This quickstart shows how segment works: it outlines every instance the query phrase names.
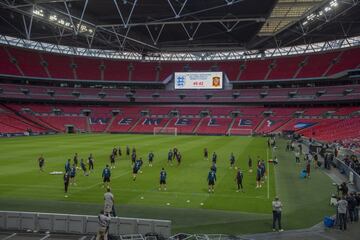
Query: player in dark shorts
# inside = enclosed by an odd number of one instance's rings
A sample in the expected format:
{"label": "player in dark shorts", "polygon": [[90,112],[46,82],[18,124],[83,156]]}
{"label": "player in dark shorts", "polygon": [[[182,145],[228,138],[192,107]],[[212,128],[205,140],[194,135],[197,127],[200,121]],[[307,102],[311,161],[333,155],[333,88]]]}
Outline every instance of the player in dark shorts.
{"label": "player in dark shorts", "polygon": [[176,157],[177,159],[178,151],[178,150],[175,146],[173,149],[173,161]]}
{"label": "player in dark shorts", "polygon": [[78,162],[79,158],[78,160],[78,155],[76,152],[73,158],[73,164],[74,164],[77,169],[78,167]]}
{"label": "player in dark shorts", "polygon": [[238,188],[236,192],[239,192],[240,190],[241,187],[241,191],[244,192],[242,183],[243,179],[243,174],[240,169],[238,169],[235,179]]}
{"label": "player in dark shorts", "polygon": [[110,183],[111,171],[109,167],[109,165],[105,165],[107,166],[103,169],[102,175],[103,181],[103,186],[104,188],[106,184],[107,186],[105,187],[109,188],[110,187]]}
{"label": "player in dark shorts", "polygon": [[42,154],[41,154],[39,158],[38,157],[38,162],[40,171],[45,171],[43,169],[45,164],[45,160]]}
{"label": "player in dark shorts", "polygon": [[206,148],[204,148],[204,159],[207,160],[208,160],[208,149]]}
{"label": "player in dark shorts", "polygon": [[208,174],[207,180],[208,180],[209,193],[212,192],[214,192],[214,187],[216,180],[216,173],[210,169],[209,173]]}
{"label": "player in dark shorts", "polygon": [[76,185],[75,179],[76,175],[76,166],[74,163],[70,171],[70,184],[72,185]]}
{"label": "player in dark shorts", "polygon": [[135,181],[138,173],[141,167],[141,163],[140,160],[136,160],[134,165],[133,168],[133,181]]}
{"label": "player in dark shorts", "polygon": [[135,164],[136,160],[136,152],[132,152],[131,156],[132,164],[133,166]]}
{"label": "player in dark shorts", "polygon": [[248,160],[248,164],[250,174],[252,171],[253,173],[252,164],[252,159],[249,155]]}
{"label": "player in dark shorts", "polygon": [[112,156],[113,154],[116,158],[117,154],[117,148],[114,147],[112,151]]}
{"label": "player in dark shorts", "polygon": [[256,188],[260,188],[262,187],[261,182],[262,169],[261,168],[260,164],[259,162],[257,166],[256,177]]}
{"label": "player in dark shorts", "polygon": [[94,159],[92,154],[90,154],[90,156],[88,158],[89,171],[94,171]]}
{"label": "player in dark shorts", "polygon": [[178,165],[179,166],[181,164],[182,156],[180,152],[178,150],[176,157]]}
{"label": "player in dark shorts", "polygon": [[129,157],[130,155],[130,150],[129,146],[126,146],[126,156]]}
{"label": "player in dark shorts", "polygon": [[217,160],[217,154],[214,152],[212,156],[212,162],[216,164]]}
{"label": "player in dark shorts", "polygon": [[168,156],[168,160],[167,158],[168,162],[169,165],[169,162],[171,166],[172,164],[173,156],[173,152],[170,150],[169,149]]}
{"label": "player in dark shorts", "polygon": [[65,164],[65,172],[70,172],[71,170],[71,166],[70,161],[71,161],[69,158]]}
{"label": "player in dark shorts", "polygon": [[233,153],[231,153],[230,158],[230,168],[234,168],[235,162],[235,157]]}
{"label": "player in dark shorts", "polygon": [[67,198],[69,196],[67,195],[69,183],[70,177],[69,172],[65,172],[64,176],[63,177],[64,184],[65,196],[63,197]]}
{"label": "player in dark shorts", "polygon": [[118,147],[118,154],[120,158],[122,156],[122,152],[121,147]]}
{"label": "player in dark shorts", "polygon": [[110,166],[111,170],[113,168],[115,168],[115,157],[117,156],[114,155],[114,151],[110,156],[110,162],[111,168]]}
{"label": "player in dark shorts", "polygon": [[81,159],[80,162],[80,166],[84,174],[84,176],[88,176],[87,167],[86,169],[86,164],[85,164],[83,159]]}
{"label": "player in dark shorts", "polygon": [[153,159],[154,159],[154,155],[152,151],[148,154],[148,158],[149,166],[152,167]]}
{"label": "player in dark shorts", "polygon": [[216,173],[217,172],[217,168],[215,163],[213,163],[210,169],[212,170],[210,171],[214,171]]}
{"label": "player in dark shorts", "polygon": [[162,188],[165,192],[166,190],[166,180],[167,174],[165,170],[164,169],[163,167],[160,173],[160,185],[159,190],[162,190]]}

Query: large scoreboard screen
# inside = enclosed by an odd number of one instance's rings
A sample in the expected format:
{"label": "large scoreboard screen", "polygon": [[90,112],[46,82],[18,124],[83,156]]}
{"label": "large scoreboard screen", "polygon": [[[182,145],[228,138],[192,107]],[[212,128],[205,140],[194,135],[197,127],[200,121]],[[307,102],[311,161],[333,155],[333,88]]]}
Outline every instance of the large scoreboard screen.
{"label": "large scoreboard screen", "polygon": [[223,87],[223,72],[175,72],[174,75],[175,89],[222,89]]}

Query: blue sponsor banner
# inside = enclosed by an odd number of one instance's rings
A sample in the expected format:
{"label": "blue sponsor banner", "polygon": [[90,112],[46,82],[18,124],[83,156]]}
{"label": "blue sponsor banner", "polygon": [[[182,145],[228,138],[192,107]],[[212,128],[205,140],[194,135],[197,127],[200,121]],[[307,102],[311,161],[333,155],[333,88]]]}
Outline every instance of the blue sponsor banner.
{"label": "blue sponsor banner", "polygon": [[294,126],[295,129],[302,129],[310,127],[316,124],[317,123],[312,123],[308,122],[304,123],[306,122],[297,122]]}
{"label": "blue sponsor banner", "polygon": [[118,125],[130,125],[132,123],[133,119],[131,118],[125,118],[121,119],[118,123]]}
{"label": "blue sponsor banner", "polygon": [[248,119],[240,119],[239,124],[237,125],[242,126],[252,126],[253,124],[252,120]]}
{"label": "blue sponsor banner", "polygon": [[163,119],[157,118],[147,118],[143,121],[142,125],[154,125],[156,126],[160,124],[162,120]]}
{"label": "blue sponsor banner", "polygon": [[185,118],[179,118],[175,123],[176,126],[187,126],[191,124],[191,119]]}

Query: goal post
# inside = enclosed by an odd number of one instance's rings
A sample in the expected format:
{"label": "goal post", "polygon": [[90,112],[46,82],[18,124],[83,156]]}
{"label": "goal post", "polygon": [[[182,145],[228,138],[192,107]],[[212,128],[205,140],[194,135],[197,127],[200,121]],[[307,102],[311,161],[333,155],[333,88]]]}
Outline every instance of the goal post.
{"label": "goal post", "polygon": [[253,135],[253,129],[251,128],[230,128],[228,131],[227,135],[229,136],[238,135]]}
{"label": "goal post", "polygon": [[154,127],[153,130],[153,135],[161,135],[159,134],[172,135],[177,136],[177,128],[175,127]]}

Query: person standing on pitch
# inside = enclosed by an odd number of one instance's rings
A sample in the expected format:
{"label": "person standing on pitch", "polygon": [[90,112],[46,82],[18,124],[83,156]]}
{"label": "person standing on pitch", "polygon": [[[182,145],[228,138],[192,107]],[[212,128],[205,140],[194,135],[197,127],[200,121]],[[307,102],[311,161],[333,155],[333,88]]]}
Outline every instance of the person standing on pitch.
{"label": "person standing on pitch", "polygon": [[110,165],[106,165],[106,166],[103,170],[102,174],[103,182],[103,186],[104,188],[106,183],[107,187],[109,187],[110,183],[111,172],[109,166]]}
{"label": "person standing on pitch", "polygon": [[40,170],[40,171],[44,171],[43,169],[45,162],[45,160],[42,153],[38,159],[38,162]]}
{"label": "person standing on pitch", "polygon": [[238,188],[236,192],[239,192],[240,191],[240,187],[243,193],[244,192],[242,183],[243,179],[243,174],[240,169],[238,169],[235,180],[237,183]]}
{"label": "person standing on pitch", "polygon": [[64,184],[65,196],[63,197],[67,198],[69,196],[67,195],[68,189],[70,178],[69,172],[65,172],[64,176],[63,177]]}
{"label": "person standing on pitch", "polygon": [[279,232],[285,231],[282,228],[281,224],[281,220],[282,208],[283,206],[281,202],[277,196],[276,196],[273,202],[272,201],[273,215],[273,231],[276,231],[276,221],[278,224],[278,228]]}
{"label": "person standing on pitch", "polygon": [[166,191],[166,180],[167,174],[164,168],[163,167],[160,173],[160,185],[159,190],[163,190],[162,189]]}

